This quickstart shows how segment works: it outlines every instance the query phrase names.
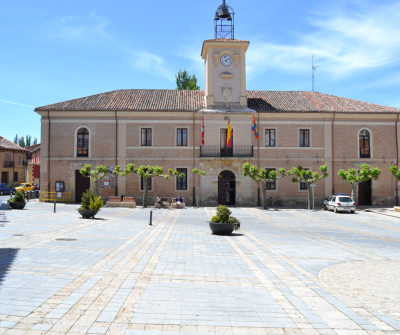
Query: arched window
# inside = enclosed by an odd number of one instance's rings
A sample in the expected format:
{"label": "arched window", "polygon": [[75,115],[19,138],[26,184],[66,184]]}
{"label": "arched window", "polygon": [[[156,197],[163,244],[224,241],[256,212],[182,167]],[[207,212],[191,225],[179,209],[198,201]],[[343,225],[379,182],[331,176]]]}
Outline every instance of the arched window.
{"label": "arched window", "polygon": [[359,134],[359,152],[360,158],[371,158],[371,144],[370,133],[368,130],[364,129],[362,129]]}
{"label": "arched window", "polygon": [[77,133],[77,157],[88,157],[89,151],[89,131],[85,128],[80,128]]}

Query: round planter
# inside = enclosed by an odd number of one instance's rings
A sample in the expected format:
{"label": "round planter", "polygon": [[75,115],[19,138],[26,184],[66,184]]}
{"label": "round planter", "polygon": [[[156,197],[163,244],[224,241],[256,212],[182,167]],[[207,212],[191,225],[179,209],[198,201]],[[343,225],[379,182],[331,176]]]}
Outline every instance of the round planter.
{"label": "round planter", "polygon": [[25,207],[26,203],[27,202],[11,202],[9,201],[8,203],[11,208],[14,209],[23,209]]}
{"label": "round planter", "polygon": [[84,219],[93,218],[94,218],[94,216],[99,212],[97,211],[96,211],[88,209],[78,209],[78,211],[82,216]]}
{"label": "round planter", "polygon": [[209,225],[211,230],[213,234],[218,235],[230,235],[234,231],[237,224],[238,223],[219,223],[209,222]]}

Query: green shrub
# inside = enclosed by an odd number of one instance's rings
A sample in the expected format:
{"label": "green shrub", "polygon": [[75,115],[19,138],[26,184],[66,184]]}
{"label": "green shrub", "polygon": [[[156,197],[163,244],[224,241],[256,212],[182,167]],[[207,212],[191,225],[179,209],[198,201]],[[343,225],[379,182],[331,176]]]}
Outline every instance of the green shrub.
{"label": "green shrub", "polygon": [[12,202],[25,202],[25,197],[23,192],[19,191],[17,191],[13,198],[9,201]]}
{"label": "green shrub", "polygon": [[226,206],[222,205],[218,205],[217,207],[217,211],[216,215],[212,217],[211,222],[216,223],[237,223],[236,228],[235,230],[240,228],[240,221],[236,218],[230,215],[232,213],[231,212]]}
{"label": "green shrub", "polygon": [[89,209],[94,211],[98,211],[103,205],[103,200],[102,202],[101,196],[97,196],[99,197],[95,197],[94,199],[90,198],[90,202]]}
{"label": "green shrub", "polygon": [[95,198],[95,195],[93,191],[89,189],[88,189],[82,194],[81,201],[81,208],[86,209],[90,209],[91,201],[92,199],[92,202]]}

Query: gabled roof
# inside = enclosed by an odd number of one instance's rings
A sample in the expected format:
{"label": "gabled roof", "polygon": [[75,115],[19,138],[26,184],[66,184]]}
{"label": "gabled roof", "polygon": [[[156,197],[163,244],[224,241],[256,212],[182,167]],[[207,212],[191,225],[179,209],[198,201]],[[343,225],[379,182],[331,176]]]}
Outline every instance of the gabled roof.
{"label": "gabled roof", "polygon": [[1,136],[0,137],[0,150],[4,150],[21,151],[27,151],[29,150],[25,149],[18,145]]}
{"label": "gabled roof", "polygon": [[125,110],[132,111],[196,111],[204,106],[204,95],[203,91],[193,90],[156,90],[132,89],[130,90],[119,90],[103,93],[81,98],[58,103],[36,108],[35,111],[50,111],[54,110],[67,111],[121,111]]}
{"label": "gabled roof", "polygon": [[[196,111],[205,107],[204,92],[199,90],[195,91],[189,90],[161,90],[129,89],[127,90],[118,90],[53,104],[36,108],[35,111],[156,111]],[[400,109],[360,101],[316,92],[302,91],[247,91],[248,103],[248,107],[259,112],[300,112],[304,113],[309,112],[366,113],[400,113]]]}
{"label": "gabled roof", "polygon": [[384,106],[346,98],[316,92],[304,91],[247,91],[248,107],[261,112],[326,112],[349,113],[400,113],[400,109],[392,107]]}

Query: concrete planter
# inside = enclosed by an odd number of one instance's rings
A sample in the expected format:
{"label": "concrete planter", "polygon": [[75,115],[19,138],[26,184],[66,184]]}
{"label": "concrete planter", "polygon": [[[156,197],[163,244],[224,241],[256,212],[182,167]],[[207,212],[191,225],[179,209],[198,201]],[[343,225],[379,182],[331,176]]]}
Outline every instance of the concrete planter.
{"label": "concrete planter", "polygon": [[211,230],[213,234],[218,235],[230,235],[236,228],[237,230],[238,223],[219,223],[209,222],[209,225]]}
{"label": "concrete planter", "polygon": [[9,201],[8,203],[11,208],[14,209],[23,209],[25,207],[26,203],[27,202],[13,202]]}
{"label": "concrete planter", "polygon": [[78,211],[82,216],[84,219],[93,218],[94,218],[94,217],[98,212],[98,211],[87,209],[78,209]]}

